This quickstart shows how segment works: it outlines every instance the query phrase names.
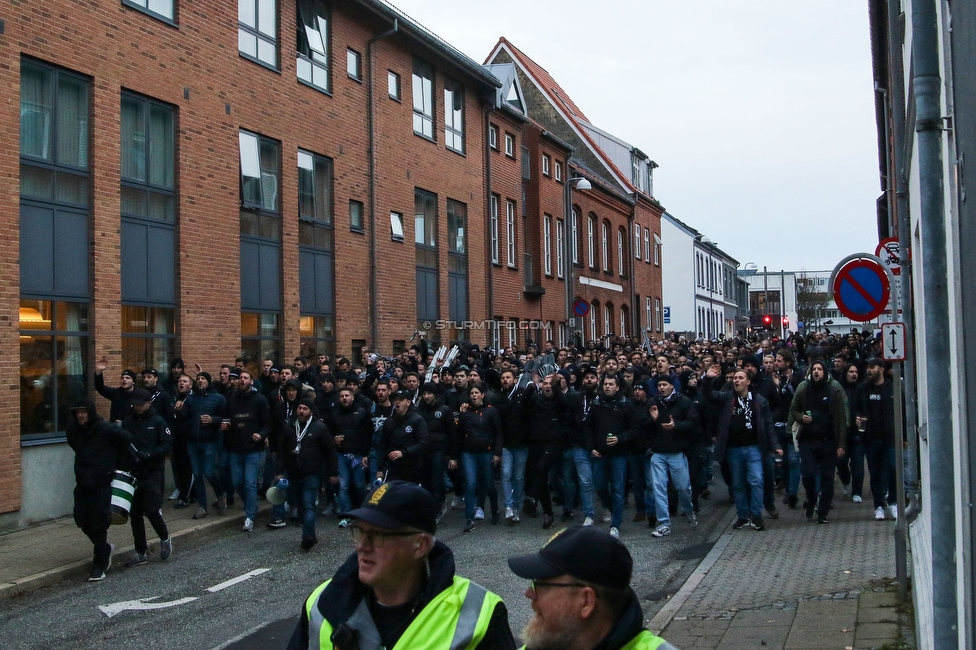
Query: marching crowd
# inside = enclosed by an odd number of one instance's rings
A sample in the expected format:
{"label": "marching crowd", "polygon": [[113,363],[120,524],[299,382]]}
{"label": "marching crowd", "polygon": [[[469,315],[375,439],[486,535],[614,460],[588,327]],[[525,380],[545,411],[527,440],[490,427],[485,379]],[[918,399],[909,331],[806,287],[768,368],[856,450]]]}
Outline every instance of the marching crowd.
{"label": "marching crowd", "polygon": [[[430,585],[433,556],[444,551],[432,536],[448,509],[464,507],[464,532],[474,531],[481,521],[519,525],[524,514],[551,529],[559,507],[571,537],[624,563],[618,539],[628,493],[634,502],[634,522],[647,522],[652,537],[670,536],[677,513],[695,527],[701,499],[710,499],[716,462],[737,513],[733,528],[765,529],[764,515],[778,519],[777,492],[789,508],[802,507],[807,518],[826,525],[834,496],[835,474],[854,503],[863,503],[865,461],[868,466],[875,519],[896,518],[893,392],[877,339],[855,330],[851,334],[761,339],[629,341],[557,349],[551,341],[516,352],[469,345],[433,354],[424,341],[392,359],[362,350],[362,360],[296,357],[288,366],[265,359],[259,372],[248,369],[243,358],[221,366],[215,378],[198,365],[190,376],[182,359],[174,359],[165,378],[155,369],[122,371],[117,388],[105,385],[106,359],[95,364],[95,389],[110,402],[109,421],[101,420],[91,399],[76,404],[67,434],[76,455],[75,520],[95,546],[90,581],[103,580],[113,552],[106,539],[119,473],[132,478],[130,522],[136,551],[125,566],[147,563],[145,518],[160,538],[160,559],[167,560],[174,550],[162,514],[165,457],[170,456],[176,489],[169,497],[177,508],[195,507],[194,520],[223,513],[239,499],[244,510],[243,532],[253,531],[259,497],[275,503],[268,528],[285,528],[289,518],[302,528],[301,549],[315,546],[318,514],[337,517],[339,528],[351,528],[357,543],[351,583],[363,582],[377,598],[383,589],[367,554],[417,534],[415,560],[423,559],[424,572],[409,598],[418,598]],[[559,564],[513,557],[512,571],[534,581],[526,595],[538,606],[541,587],[594,588],[594,601],[580,600],[581,612],[610,593],[600,580],[546,583],[543,578],[591,573],[568,545]],[[479,625],[488,647],[509,647],[505,606],[487,591],[478,598],[488,609],[465,623],[463,610],[453,625]],[[326,634],[315,607],[330,609],[319,597],[331,580],[310,596],[292,645],[311,645],[309,634]],[[631,592],[617,590],[609,622],[626,613]],[[376,633],[400,638],[405,629],[388,627]],[[368,615],[381,628],[384,623],[374,604]],[[522,633],[544,648],[545,634]],[[398,582],[417,568],[405,560]],[[620,577],[619,562],[603,573]]]}

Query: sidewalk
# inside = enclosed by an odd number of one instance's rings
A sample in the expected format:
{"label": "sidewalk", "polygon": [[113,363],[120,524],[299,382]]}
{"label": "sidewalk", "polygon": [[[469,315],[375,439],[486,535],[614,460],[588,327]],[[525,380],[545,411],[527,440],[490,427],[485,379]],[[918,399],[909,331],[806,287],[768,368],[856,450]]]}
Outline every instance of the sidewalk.
{"label": "sidewalk", "polygon": [[[76,526],[72,517],[68,516],[22,530],[0,535],[0,601],[67,580],[86,580],[91,567],[92,546],[89,540]],[[221,527],[240,527],[243,523],[243,512],[239,501],[222,515],[217,515],[214,508],[210,508],[210,515],[202,520],[191,519],[197,505],[175,510],[176,501],[167,501],[164,496],[163,515],[175,547],[175,553],[179,553],[180,544]],[[121,563],[134,550],[129,524],[110,526],[107,540],[116,546],[112,563]],[[159,541],[148,522],[146,527],[150,553],[156,553]],[[258,500],[259,525],[264,526],[266,517],[261,516],[272,507],[267,501]]]}
{"label": "sidewalk", "polygon": [[[679,591],[650,622],[648,627],[681,649],[735,650],[758,647],[767,650],[849,650],[914,647],[914,624],[910,607],[898,607],[895,577],[894,521],[875,522],[869,494],[861,505],[842,494],[838,482],[828,525],[819,525],[805,518],[802,507],[792,511],[780,503],[783,495],[777,492],[779,520],[765,519],[767,529],[761,532],[747,527],[737,531],[729,528]],[[731,511],[728,522],[735,518]]]}

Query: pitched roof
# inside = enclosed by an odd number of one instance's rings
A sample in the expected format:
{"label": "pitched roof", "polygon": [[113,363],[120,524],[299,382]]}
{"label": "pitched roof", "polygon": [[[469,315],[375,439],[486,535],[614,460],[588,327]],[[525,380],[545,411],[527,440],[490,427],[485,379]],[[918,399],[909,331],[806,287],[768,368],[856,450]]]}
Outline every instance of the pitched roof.
{"label": "pitched roof", "polygon": [[624,174],[588,133],[588,128],[595,128],[579,107],[548,72],[505,38],[501,37],[486,60],[486,64],[491,62],[500,50],[505,50],[526,74],[535,81],[536,86],[564,118],[577,135],[603,164],[625,191],[631,194],[636,194],[636,189],[630,180],[628,175]]}

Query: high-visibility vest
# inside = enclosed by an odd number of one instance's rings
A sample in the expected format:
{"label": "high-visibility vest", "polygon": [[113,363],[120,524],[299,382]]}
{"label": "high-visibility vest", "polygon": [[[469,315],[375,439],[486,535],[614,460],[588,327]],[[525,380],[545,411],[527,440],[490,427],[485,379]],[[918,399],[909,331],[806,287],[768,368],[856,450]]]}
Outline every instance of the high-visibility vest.
{"label": "high-visibility vest", "polygon": [[[626,645],[622,646],[620,650],[677,650],[677,648],[663,639],[652,634],[651,632],[645,630],[629,641]],[[522,646],[522,650],[526,650],[526,646]]]}
{"label": "high-visibility vest", "polygon": [[[417,650],[462,650],[476,647],[485,636],[494,609],[502,601],[500,597],[468,579],[455,576],[452,585],[435,596],[413,619],[392,650],[402,649]],[[315,589],[306,601],[306,612],[309,623],[309,650],[332,650],[331,638],[333,631],[332,625],[322,615],[318,607],[318,601],[331,579]],[[364,599],[345,623],[358,632],[358,645],[360,650],[382,650],[384,645]]]}

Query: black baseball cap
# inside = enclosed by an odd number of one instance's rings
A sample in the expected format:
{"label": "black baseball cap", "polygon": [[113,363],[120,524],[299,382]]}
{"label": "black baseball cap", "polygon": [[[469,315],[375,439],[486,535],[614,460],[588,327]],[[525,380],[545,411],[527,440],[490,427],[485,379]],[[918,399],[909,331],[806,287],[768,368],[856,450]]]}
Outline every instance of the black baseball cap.
{"label": "black baseball cap", "polygon": [[340,514],[341,517],[358,519],[383,529],[392,529],[408,527],[435,534],[438,508],[433,498],[425,488],[407,481],[393,480],[379,486],[368,495],[362,506],[349,512]]}
{"label": "black baseball cap", "polygon": [[147,368],[142,371],[143,376],[144,375],[151,375],[158,378],[159,376],[159,372],[154,368]]}
{"label": "black baseball cap", "polygon": [[509,568],[518,576],[530,580],[550,579],[563,575],[569,575],[579,580],[604,587],[622,589],[629,587],[633,566],[633,560],[625,545],[605,531],[594,527],[575,526],[560,531],[549,540],[538,553],[508,558]]}
{"label": "black baseball cap", "polygon": [[866,360],[866,366],[878,366],[886,369],[886,362],[882,359],[878,357],[871,357]]}
{"label": "black baseball cap", "polygon": [[413,396],[411,395],[410,391],[406,390],[397,390],[393,396],[393,400],[402,400],[400,399],[412,400]]}
{"label": "black baseball cap", "polygon": [[132,404],[141,404],[146,403],[151,401],[151,396],[149,392],[144,389],[134,389],[129,396],[129,402]]}
{"label": "black baseball cap", "polygon": [[236,368],[232,368],[229,372],[229,377],[234,378],[239,378],[240,376],[240,369]]}

